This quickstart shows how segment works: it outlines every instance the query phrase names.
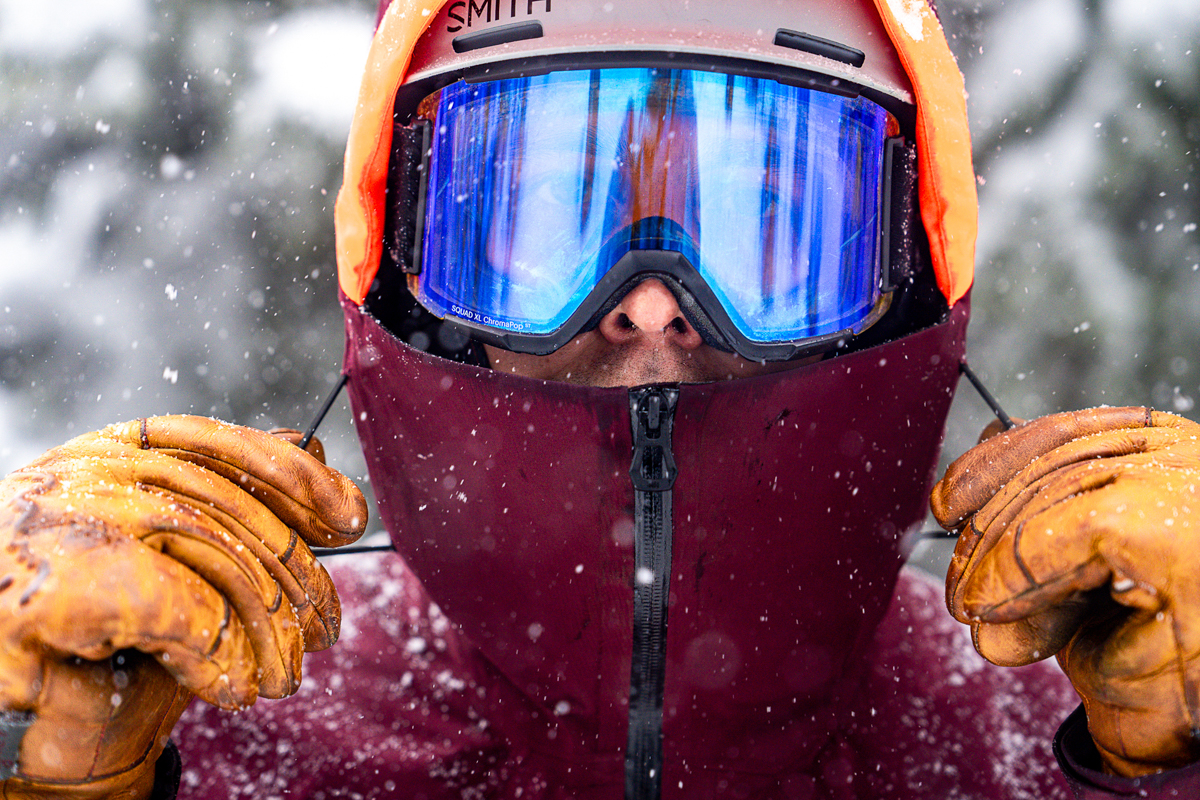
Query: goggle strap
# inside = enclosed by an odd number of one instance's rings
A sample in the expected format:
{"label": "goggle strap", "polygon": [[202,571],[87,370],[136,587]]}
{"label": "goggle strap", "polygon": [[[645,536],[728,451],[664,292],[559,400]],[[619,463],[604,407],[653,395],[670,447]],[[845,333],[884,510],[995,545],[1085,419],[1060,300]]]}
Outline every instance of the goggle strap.
{"label": "goggle strap", "polygon": [[424,120],[410,125],[395,124],[393,134],[393,156],[389,164],[384,240],[391,258],[404,274],[420,274],[422,235],[427,178],[425,155],[429,150],[431,139],[431,125]]}
{"label": "goggle strap", "polygon": [[885,144],[883,174],[883,196],[881,225],[880,260],[883,293],[890,292],[912,279],[916,272],[914,235],[917,218],[917,155],[915,146],[908,144],[903,137],[890,137]]}

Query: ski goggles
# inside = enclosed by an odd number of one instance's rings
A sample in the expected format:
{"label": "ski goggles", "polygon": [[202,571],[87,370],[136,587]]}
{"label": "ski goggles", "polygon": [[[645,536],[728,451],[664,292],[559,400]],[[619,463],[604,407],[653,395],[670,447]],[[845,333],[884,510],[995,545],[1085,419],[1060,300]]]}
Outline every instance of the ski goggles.
{"label": "ski goggles", "polygon": [[547,354],[594,325],[633,285],[648,276],[661,277],[676,294],[685,315],[710,344],[756,360],[783,360],[834,346],[870,326],[885,312],[892,288],[888,248],[893,149],[903,146],[897,121],[887,110],[862,96],[846,96],[762,78],[683,69],[609,68],[558,72],[474,83],[459,80],[421,101],[414,126],[399,128],[399,171],[408,171],[411,219],[393,221],[400,245],[391,249],[418,301],[433,314],[472,329],[479,339],[519,353]]}

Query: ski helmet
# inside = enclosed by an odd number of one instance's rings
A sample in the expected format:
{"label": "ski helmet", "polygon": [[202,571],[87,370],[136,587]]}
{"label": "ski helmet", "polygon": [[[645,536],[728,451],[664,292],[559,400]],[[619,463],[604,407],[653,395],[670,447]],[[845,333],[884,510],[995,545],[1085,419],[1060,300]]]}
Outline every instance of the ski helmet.
{"label": "ski helmet", "polygon": [[[912,277],[923,249],[912,185],[919,173],[919,210],[941,299],[952,306],[971,282],[976,208],[961,80],[935,17],[924,4],[905,9],[829,0],[801,7],[773,0],[736,5],[707,0],[663,8],[635,2],[588,4],[559,0],[411,2],[393,3],[383,10],[347,152],[346,179],[337,205],[339,271],[344,295],[361,305],[374,290],[380,318],[405,284],[427,309],[486,342],[522,352],[549,353],[594,322],[645,272],[666,277],[686,314],[710,344],[758,360],[781,360],[841,343],[874,324],[892,304],[894,290]],[[759,265],[746,269],[745,252]]]}

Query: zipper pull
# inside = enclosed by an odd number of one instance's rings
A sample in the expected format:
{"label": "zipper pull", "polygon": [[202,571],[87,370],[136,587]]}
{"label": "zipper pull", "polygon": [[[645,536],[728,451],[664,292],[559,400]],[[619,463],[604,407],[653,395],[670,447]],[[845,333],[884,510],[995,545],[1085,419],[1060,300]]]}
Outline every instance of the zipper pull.
{"label": "zipper pull", "polygon": [[676,476],[676,467],[671,449],[671,436],[674,412],[678,396],[678,389],[655,387],[646,387],[630,391],[631,420],[633,437],[633,454],[630,475],[635,490],[653,492],[669,491],[673,486]]}

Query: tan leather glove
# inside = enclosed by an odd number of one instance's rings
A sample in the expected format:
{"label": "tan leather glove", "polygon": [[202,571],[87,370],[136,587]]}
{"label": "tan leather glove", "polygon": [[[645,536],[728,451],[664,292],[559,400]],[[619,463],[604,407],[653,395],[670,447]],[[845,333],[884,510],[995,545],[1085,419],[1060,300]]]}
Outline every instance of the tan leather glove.
{"label": "tan leather glove", "polygon": [[21,741],[16,775],[0,784],[2,797],[139,797],[153,785],[154,765],[174,724],[193,694],[228,710],[249,706],[259,695],[275,698],[290,695],[300,685],[302,652],[327,648],[337,639],[340,610],[334,586],[306,545],[334,546],[354,541],[366,527],[366,502],[351,481],[280,437],[199,417],[156,417],[113,426],[74,439],[0,481],[0,708],[32,715],[32,723]]}
{"label": "tan leather glove", "polygon": [[955,461],[933,492],[930,505],[943,527],[962,530],[947,577],[947,604],[954,617],[972,626],[975,647],[987,659],[1001,665],[1024,665],[1054,654],[1083,700],[1090,730],[1107,771],[1131,777],[1200,760],[1200,440],[1200,425],[1179,417],[1142,408],[1103,408],[1044,417],[988,439]]}

